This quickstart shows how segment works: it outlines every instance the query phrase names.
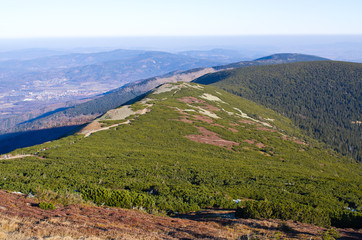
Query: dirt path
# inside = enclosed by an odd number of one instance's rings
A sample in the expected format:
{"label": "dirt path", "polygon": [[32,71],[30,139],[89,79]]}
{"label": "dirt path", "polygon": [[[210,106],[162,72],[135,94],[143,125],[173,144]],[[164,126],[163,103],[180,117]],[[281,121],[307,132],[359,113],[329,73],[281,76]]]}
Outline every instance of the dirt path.
{"label": "dirt path", "polygon": [[[99,129],[91,130],[86,131],[84,138],[85,137],[87,137],[96,132],[107,130],[113,127],[116,127],[124,124],[128,124],[131,122],[128,120],[125,122],[116,124],[110,125],[112,126],[104,127]],[[82,131],[83,134],[85,131]]]}
{"label": "dirt path", "polygon": [[[12,155],[7,156],[7,155],[1,157],[0,160],[9,160],[14,159],[23,158],[31,156],[35,156],[36,155],[26,154],[22,154],[20,155],[16,155],[12,156]],[[6,156],[8,157],[5,157]]]}

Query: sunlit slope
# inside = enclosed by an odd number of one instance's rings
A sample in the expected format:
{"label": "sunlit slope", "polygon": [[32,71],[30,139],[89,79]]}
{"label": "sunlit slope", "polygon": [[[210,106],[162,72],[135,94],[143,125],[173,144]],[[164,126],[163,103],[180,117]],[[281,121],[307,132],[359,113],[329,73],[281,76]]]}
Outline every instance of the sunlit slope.
{"label": "sunlit slope", "polygon": [[362,112],[362,64],[356,63],[325,61],[320,62],[306,62],[242,68],[205,75],[194,81],[203,84],[212,84],[229,92],[259,103],[281,113],[289,118],[308,135],[321,140],[331,146],[336,150],[348,156],[360,161],[362,160],[361,136],[362,132],[361,124]]}
{"label": "sunlit slope", "polygon": [[[50,189],[54,191],[81,191],[83,198],[102,204],[126,207],[141,205],[149,209],[165,210],[169,212],[184,212],[207,207],[236,207],[233,199],[247,200],[248,199],[290,202],[323,209],[343,209],[347,207],[361,209],[361,165],[351,163],[341,156],[332,151],[321,148],[317,142],[302,135],[299,129],[293,125],[290,120],[260,105],[212,87],[186,83],[164,84],[144,98],[130,106],[124,106],[110,111],[91,123],[76,135],[49,143],[15,151],[11,154],[35,154],[21,159],[1,160],[0,188],[35,193],[41,189]],[[130,193],[129,205],[122,203],[125,192]],[[117,200],[111,196],[118,196]]]}

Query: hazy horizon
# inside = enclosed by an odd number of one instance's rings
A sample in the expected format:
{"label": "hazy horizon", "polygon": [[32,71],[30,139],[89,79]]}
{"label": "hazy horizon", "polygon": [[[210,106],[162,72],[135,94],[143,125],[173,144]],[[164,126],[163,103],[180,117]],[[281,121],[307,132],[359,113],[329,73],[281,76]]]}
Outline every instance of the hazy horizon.
{"label": "hazy horizon", "polygon": [[0,52],[33,48],[64,50],[72,52],[103,51],[115,49],[128,49],[155,50],[173,52],[192,50],[208,50],[218,48],[249,52],[259,55],[286,52],[312,54],[337,60],[362,61],[362,16],[360,12],[362,0],[347,0],[342,2],[338,0],[318,1],[307,0],[300,2],[284,0],[258,0],[254,1],[236,0],[216,1],[218,0],[176,1],[156,0],[152,1],[140,0],[129,1],[107,0],[48,1],[44,0],[20,0],[16,1],[3,1],[0,10],[2,21],[0,21]]}
{"label": "hazy horizon", "polygon": [[108,51],[116,49],[149,50],[175,52],[194,50],[198,50],[225,49],[239,51],[246,53],[251,52],[260,54],[256,56],[284,52],[288,52],[310,54],[333,59],[333,60],[362,61],[362,35],[259,35],[250,35],[248,36],[163,36],[126,37],[70,38],[40,38],[18,39],[0,39],[0,52],[14,51],[28,49],[48,49],[72,52],[95,52]]}

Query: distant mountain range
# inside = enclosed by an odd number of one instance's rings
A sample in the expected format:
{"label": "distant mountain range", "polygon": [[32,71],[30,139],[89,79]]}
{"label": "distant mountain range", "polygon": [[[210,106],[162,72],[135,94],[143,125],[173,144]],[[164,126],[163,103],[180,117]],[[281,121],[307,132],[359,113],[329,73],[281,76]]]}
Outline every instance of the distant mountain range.
{"label": "distant mountain range", "polygon": [[114,50],[114,51],[95,53],[77,53],[65,55],[59,55],[27,60],[22,60],[0,61],[0,119],[13,118],[18,115],[23,121],[25,119],[20,117],[30,110],[34,110],[69,101],[76,101],[92,97],[122,86],[130,82],[164,74],[177,70],[186,70],[194,68],[212,66],[220,64],[220,62],[208,59],[199,59],[186,56],[164,52],[129,50]]}

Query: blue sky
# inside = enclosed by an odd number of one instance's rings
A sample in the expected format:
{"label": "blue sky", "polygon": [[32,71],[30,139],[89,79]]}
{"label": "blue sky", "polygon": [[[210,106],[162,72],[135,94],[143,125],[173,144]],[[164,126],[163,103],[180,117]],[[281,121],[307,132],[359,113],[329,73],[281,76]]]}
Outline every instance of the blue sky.
{"label": "blue sky", "polygon": [[0,38],[74,37],[140,36],[197,36],[260,35],[329,34],[362,34],[362,0],[303,0],[298,1],[292,0],[159,0],[38,0],[0,0]]}

